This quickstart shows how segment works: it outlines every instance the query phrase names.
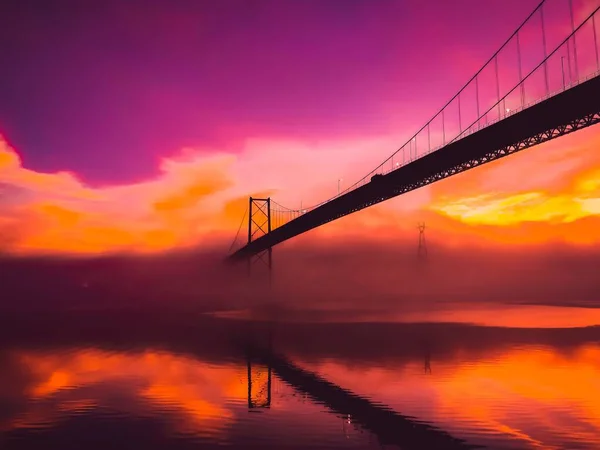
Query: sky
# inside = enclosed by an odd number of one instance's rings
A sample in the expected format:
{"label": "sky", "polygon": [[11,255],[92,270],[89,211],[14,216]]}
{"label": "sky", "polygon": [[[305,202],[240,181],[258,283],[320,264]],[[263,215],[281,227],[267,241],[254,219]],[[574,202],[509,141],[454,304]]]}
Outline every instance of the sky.
{"label": "sky", "polygon": [[[45,255],[152,254],[181,249],[227,249],[240,223],[249,195],[268,195],[289,208],[311,205],[336,194],[339,180],[342,188],[361,178],[406,141],[464,84],[539,3],[535,0],[390,1],[331,0],[284,2],[278,0],[174,1],[106,1],[83,7],[75,1],[10,0],[1,5],[0,45],[3,62],[0,84],[0,249],[8,255]],[[600,140],[600,129],[593,127],[427,187],[330,224],[284,245],[294,248],[308,243],[351,240],[414,242],[418,221],[426,221],[428,241],[447,246],[520,247],[564,244],[590,248],[597,244],[600,207],[600,157],[594,150]],[[548,49],[553,49],[569,32],[567,0],[549,0],[545,12]],[[521,34],[524,70],[534,66],[541,52],[539,24],[535,22]],[[579,73],[585,75],[597,70],[590,26],[577,36]],[[516,59],[509,49],[499,57],[502,89],[509,87],[516,72]],[[560,89],[562,48],[549,62],[551,90]],[[580,23],[598,4],[597,0],[574,0],[575,22]],[[540,70],[526,86],[528,102],[540,96]],[[481,78],[482,107],[492,105],[490,84]],[[462,116],[475,109],[465,93]],[[434,140],[440,137],[439,128],[433,130]]]}

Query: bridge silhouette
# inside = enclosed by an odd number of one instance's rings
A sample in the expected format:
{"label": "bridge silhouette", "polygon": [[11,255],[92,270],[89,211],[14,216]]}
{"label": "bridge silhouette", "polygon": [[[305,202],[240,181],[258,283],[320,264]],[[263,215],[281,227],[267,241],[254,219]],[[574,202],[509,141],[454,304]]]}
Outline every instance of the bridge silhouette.
{"label": "bridge silhouette", "polygon": [[[571,30],[552,50],[548,51],[544,12],[550,0],[543,0],[484,65],[433,117],[398,150],[372,171],[337,195],[311,207],[296,209],[284,207],[270,198],[251,198],[231,248],[227,261],[262,259],[270,268],[272,247],[305,232],[335,220],[408,192],[590,126],[600,122],[600,58],[596,26],[598,5],[576,25],[571,0],[555,0],[568,3]],[[530,42],[532,33],[527,27],[532,25],[538,21],[543,49],[542,56],[532,64],[532,58],[523,58],[523,54],[533,53],[531,48],[522,49],[522,36],[525,31]],[[499,58],[504,56],[515,43],[516,52],[508,70],[516,79],[513,85],[501,91]],[[248,217],[248,241],[236,249],[244,220]],[[523,66],[528,64],[533,67],[525,74]],[[470,93],[475,102],[465,102]],[[494,80],[486,85],[484,81],[490,78]]]}

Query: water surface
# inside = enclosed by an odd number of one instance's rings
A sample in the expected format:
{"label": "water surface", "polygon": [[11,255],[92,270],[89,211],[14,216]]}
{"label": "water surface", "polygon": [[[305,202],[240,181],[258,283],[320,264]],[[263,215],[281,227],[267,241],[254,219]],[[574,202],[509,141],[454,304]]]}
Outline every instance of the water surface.
{"label": "water surface", "polygon": [[600,448],[600,327],[539,328],[499,327],[453,323],[273,323],[217,318],[199,314],[120,312],[5,314],[0,319],[0,444],[2,449],[95,448],[175,448],[315,448],[464,448],[569,449]]}

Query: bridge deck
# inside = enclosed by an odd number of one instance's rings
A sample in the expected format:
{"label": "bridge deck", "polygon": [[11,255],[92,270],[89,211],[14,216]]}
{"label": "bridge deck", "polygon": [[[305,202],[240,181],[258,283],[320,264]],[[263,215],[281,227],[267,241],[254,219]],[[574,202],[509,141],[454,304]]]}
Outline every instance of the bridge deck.
{"label": "bridge deck", "polygon": [[243,259],[261,252],[273,246],[331,221],[431,183],[497,159],[598,122],[600,111],[600,75],[545,100],[465,137],[383,176],[378,180],[358,188],[306,213],[250,243],[229,256],[229,260]]}

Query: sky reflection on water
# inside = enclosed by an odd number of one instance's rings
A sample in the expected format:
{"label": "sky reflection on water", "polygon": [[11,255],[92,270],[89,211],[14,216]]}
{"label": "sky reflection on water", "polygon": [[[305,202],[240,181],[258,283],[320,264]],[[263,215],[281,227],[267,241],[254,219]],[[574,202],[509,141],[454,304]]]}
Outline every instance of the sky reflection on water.
{"label": "sky reflection on water", "polygon": [[[131,448],[210,448],[222,445],[238,448],[380,448],[379,440],[386,441],[378,429],[358,424],[366,417],[381,415],[381,404],[394,410],[395,424],[405,420],[428,423],[452,437],[489,448],[546,448],[567,449],[600,447],[600,328],[545,329],[499,328],[452,324],[267,324],[202,317],[136,317],[110,318],[106,315],[78,313],[74,315],[3,317],[0,321],[0,444],[7,449],[54,448]],[[268,400],[268,371],[264,362],[251,364],[252,405],[270,404],[268,408],[248,408],[248,370],[244,347],[249,343],[265,348],[269,344],[295,368],[309,371],[366,400],[340,412],[330,387],[316,394],[274,364]]]}

